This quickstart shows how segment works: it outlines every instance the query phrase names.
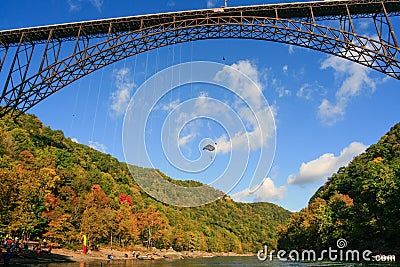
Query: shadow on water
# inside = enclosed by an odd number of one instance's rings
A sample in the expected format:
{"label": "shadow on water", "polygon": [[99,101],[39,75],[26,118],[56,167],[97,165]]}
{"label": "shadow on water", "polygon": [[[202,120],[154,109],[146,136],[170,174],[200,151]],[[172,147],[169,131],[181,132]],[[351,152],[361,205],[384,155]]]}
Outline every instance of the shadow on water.
{"label": "shadow on water", "polygon": [[[71,262],[70,258],[67,256],[55,253],[51,253],[51,254],[43,252],[41,254],[37,254],[37,253],[29,250],[19,255],[13,255],[10,262],[10,267],[19,266],[23,267],[26,266],[48,266],[48,264],[56,264],[52,266],[64,266],[64,264],[70,263],[74,264],[74,262]],[[2,260],[0,262],[0,266],[3,266]]]}
{"label": "shadow on water", "polygon": [[258,266],[279,267],[321,267],[330,266],[341,267],[376,266],[400,266],[399,264],[377,263],[352,263],[330,262],[292,262],[270,261],[260,261],[255,257],[215,257],[211,258],[203,258],[189,259],[170,261],[165,260],[155,261],[127,260],[115,260],[109,264],[106,260],[101,261],[101,260],[86,262],[74,262],[62,263],[58,262],[54,263],[33,263],[21,265],[10,265],[14,266],[49,267],[58,267],[56,266],[65,267],[147,267],[151,266],[160,267],[240,267],[254,267]]}

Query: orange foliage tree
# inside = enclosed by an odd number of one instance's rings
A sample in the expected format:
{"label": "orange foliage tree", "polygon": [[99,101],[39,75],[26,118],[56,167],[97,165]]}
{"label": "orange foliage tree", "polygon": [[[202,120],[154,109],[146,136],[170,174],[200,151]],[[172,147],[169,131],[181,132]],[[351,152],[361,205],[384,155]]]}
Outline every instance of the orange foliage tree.
{"label": "orange foliage tree", "polygon": [[154,242],[167,232],[168,221],[167,217],[153,206],[149,206],[146,210],[138,214],[138,225],[140,230],[140,234],[145,243],[148,248],[152,246]]}

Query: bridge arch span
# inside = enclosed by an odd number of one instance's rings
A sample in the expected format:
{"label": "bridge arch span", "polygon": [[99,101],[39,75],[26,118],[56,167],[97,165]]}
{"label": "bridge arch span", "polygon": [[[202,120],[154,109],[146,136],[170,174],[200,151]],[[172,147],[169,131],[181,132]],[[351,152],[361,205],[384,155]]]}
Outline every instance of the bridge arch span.
{"label": "bridge arch span", "polygon": [[[13,45],[17,47],[13,62],[0,100],[0,117],[9,112],[18,114],[22,113],[71,83],[99,69],[123,59],[151,50],[180,43],[201,40],[228,38],[253,39],[283,43],[319,51],[349,60],[383,73],[400,80],[400,65],[399,54],[400,50],[388,14],[399,14],[394,10],[400,11],[400,2],[394,1],[397,5],[389,7],[392,13],[387,12],[387,8],[383,2],[373,1],[379,8],[374,11],[350,13],[350,7],[358,1],[338,1],[343,4],[344,13],[334,14],[334,9],[318,17],[314,16],[313,12],[318,9],[309,4],[305,9],[311,11],[302,15],[280,16],[275,8],[275,16],[262,16],[258,13],[250,12],[241,12],[239,7],[230,13],[220,9],[207,12],[201,16],[171,16],[168,20],[163,19],[153,20],[145,19],[136,20],[137,26],[127,31],[113,32],[111,22],[107,31],[87,34],[84,27],[76,27],[77,33],[71,33],[58,38],[56,30],[49,28],[43,36],[47,36],[47,40],[30,34],[29,30],[21,35],[18,44],[10,42],[2,47],[6,58],[8,49]],[[359,35],[355,32],[352,20],[352,16],[359,17],[371,17],[377,26],[378,40]],[[30,63],[35,46],[45,44],[44,54],[38,70],[32,75],[27,75]],[[65,40],[75,40],[74,52],[62,59],[59,58],[61,44]],[[341,28],[335,28],[318,23],[329,15],[341,20]],[[386,38],[384,38],[377,21],[388,28]],[[89,46],[89,38],[103,38],[98,42]],[[0,44],[5,42],[2,38],[0,31]],[[5,59],[0,62],[0,72]],[[27,64],[20,64],[21,60]],[[29,35],[33,37],[28,41]]]}

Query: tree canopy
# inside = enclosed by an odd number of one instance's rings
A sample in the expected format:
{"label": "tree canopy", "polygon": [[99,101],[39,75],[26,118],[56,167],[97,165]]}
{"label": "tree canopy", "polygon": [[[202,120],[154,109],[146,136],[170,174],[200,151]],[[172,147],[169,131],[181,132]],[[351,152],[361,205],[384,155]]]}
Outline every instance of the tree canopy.
{"label": "tree canopy", "polygon": [[55,131],[44,125],[35,115],[23,115],[16,120],[6,116],[0,120],[0,230],[8,233],[12,236],[35,238],[44,238],[61,246],[73,248],[81,244],[82,236],[86,235],[90,244],[109,244],[112,235],[114,244],[123,247],[138,244],[149,247],[167,248],[171,246],[177,250],[200,250],[214,252],[231,251],[241,253],[258,251],[264,242],[277,245],[277,227],[288,219],[290,212],[271,203],[236,203],[226,196],[213,203],[193,208],[179,208],[163,204],[150,197],[137,185],[128,168],[132,169],[134,176],[151,177],[157,172],[162,174],[165,179],[188,186],[198,186],[202,184],[194,181],[175,181],[158,170],[129,166],[108,155],[81,144],[74,142],[60,131]]}
{"label": "tree canopy", "polygon": [[336,248],[336,239],[343,238],[347,240],[350,248],[357,249],[369,249],[378,253],[389,252],[399,253],[400,247],[400,124],[397,124],[375,144],[369,147],[365,152],[354,158],[348,166],[340,168],[311,198],[307,207],[291,216],[286,226],[280,229],[279,245],[283,248],[310,249],[322,249],[331,246]]}

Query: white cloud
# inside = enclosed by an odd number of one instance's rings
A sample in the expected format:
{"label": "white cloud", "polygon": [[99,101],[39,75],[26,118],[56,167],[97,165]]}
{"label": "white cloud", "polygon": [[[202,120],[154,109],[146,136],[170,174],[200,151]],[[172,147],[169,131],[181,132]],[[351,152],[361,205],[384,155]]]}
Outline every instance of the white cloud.
{"label": "white cloud", "polygon": [[70,12],[71,11],[76,11],[80,9],[80,5],[78,1],[71,0],[67,0],[67,3],[69,7]]}
{"label": "white cloud", "polygon": [[115,85],[117,90],[112,93],[111,98],[112,102],[110,108],[114,117],[118,117],[124,113],[129,103],[134,86],[135,86],[130,76],[130,69],[126,68],[122,68],[114,71],[113,75],[115,79]]}
{"label": "white cloud", "polygon": [[82,5],[82,3],[87,2],[91,4],[93,6],[100,12],[102,8],[104,1],[102,0],[67,0],[67,2],[70,11],[78,11],[81,9]]}
{"label": "white cloud", "polygon": [[247,202],[252,201],[261,202],[279,200],[283,199],[283,197],[287,189],[285,186],[276,187],[272,179],[268,178],[265,178],[260,186],[256,189],[250,190],[249,188],[244,189],[244,190],[234,194],[231,196],[233,200],[240,202]]}
{"label": "white cloud", "polygon": [[[290,90],[286,89],[285,88],[276,78],[272,78],[271,81],[270,87],[275,88],[275,91],[278,95],[278,97],[290,96],[292,93]],[[286,69],[286,73],[284,74],[287,74],[287,67],[286,65],[282,67],[284,72]]]}
{"label": "white cloud", "polygon": [[286,89],[282,86],[277,86],[275,89],[275,90],[278,94],[278,97],[290,96],[291,95],[291,91],[287,89]]}
{"label": "white cloud", "polygon": [[107,148],[104,144],[98,143],[100,142],[90,140],[89,143],[89,147],[90,147],[104,153],[106,153]]}
{"label": "white cloud", "polygon": [[305,100],[310,100],[312,98],[312,94],[313,90],[311,89],[311,85],[307,83],[305,84],[303,84],[297,92],[296,95],[299,97],[307,99]]}
{"label": "white cloud", "polygon": [[284,73],[287,73],[288,71],[288,66],[286,65],[284,65],[282,69]]}
{"label": "white cloud", "polygon": [[[208,89],[187,100],[183,100],[168,116],[164,125],[173,125],[168,130],[163,132],[165,139],[171,141],[162,143],[166,154],[177,158],[183,155],[178,153],[189,151],[184,155],[191,155],[192,151],[200,151],[200,155],[204,155],[200,146],[207,143],[216,143],[215,154],[220,155],[230,154],[235,163],[230,162],[228,167],[235,170],[246,165],[246,161],[259,157],[260,164],[256,166],[252,177],[249,176],[249,188],[261,183],[266,176],[275,146],[275,126],[274,117],[277,113],[277,107],[268,105],[262,91],[263,87],[260,78],[260,72],[256,66],[246,59],[229,66],[224,66],[214,76],[212,81],[225,87],[224,94],[218,94],[218,98],[214,96],[215,92]],[[180,151],[176,149],[176,144],[180,145]],[[249,173],[253,170],[248,167]],[[191,164],[190,169],[195,165]]]}
{"label": "white cloud", "polygon": [[[330,56],[322,62],[321,69],[333,68],[335,79],[341,81],[341,85],[335,96],[336,103],[333,103],[327,99],[323,99],[318,109],[318,115],[324,124],[328,125],[332,125],[341,120],[342,120],[345,114],[348,103],[351,98],[360,94],[365,90],[369,90],[373,92],[376,88],[377,80],[375,80],[369,76],[370,69],[353,62],[334,56]],[[354,51],[350,53],[354,53]]]}
{"label": "white cloud", "polygon": [[[247,100],[248,105],[242,105],[234,104],[236,111],[248,129],[246,132],[237,132],[234,136],[230,136],[230,141],[225,134],[217,139],[218,147],[218,152],[226,153],[233,149],[243,149],[246,151],[250,145],[250,150],[255,150],[267,145],[269,140],[274,137],[275,129],[275,125],[274,118],[277,113],[277,107],[265,105],[264,98],[262,91],[263,87],[260,80],[260,70],[248,60],[243,60],[231,65],[232,68],[226,67],[216,75],[215,80],[217,82],[225,81],[228,84],[230,89],[242,97]],[[248,76],[254,83],[250,82],[246,79],[244,79],[242,74]],[[231,69],[233,68],[241,72],[239,73]]]}
{"label": "white cloud", "polygon": [[71,138],[71,141],[76,142],[74,143],[79,143],[78,139],[76,138]]}
{"label": "white cloud", "polygon": [[294,46],[293,45],[289,45],[289,47],[288,51],[290,55],[294,54]]}
{"label": "white cloud", "polygon": [[323,181],[329,176],[336,172],[340,167],[345,166],[356,156],[365,151],[367,147],[363,144],[358,142],[353,142],[347,147],[342,150],[339,156],[335,156],[335,155],[331,153],[327,153],[322,155],[318,158],[305,163],[303,162],[297,174],[293,174],[288,177],[288,184],[292,184],[303,185],[314,182]]}
{"label": "white cloud", "polygon": [[171,0],[170,0],[167,2],[167,6],[172,7],[176,5],[176,2]]}
{"label": "white cloud", "polygon": [[[177,107],[180,103],[180,99],[176,99],[178,100],[175,100],[161,106],[160,109],[164,111],[168,111],[172,110]],[[158,107],[159,106],[155,107],[158,108]]]}
{"label": "white cloud", "polygon": [[347,105],[347,100],[345,99],[339,99],[337,103],[336,104],[332,104],[329,100],[325,99],[324,98],[318,108],[318,115],[321,119],[324,124],[328,125],[332,125],[339,121],[343,119],[345,114],[345,110]]}
{"label": "white cloud", "polygon": [[[217,73],[214,79],[216,82],[220,82],[225,81],[226,84],[228,84],[230,89],[236,92],[241,96],[250,102],[249,104],[253,107],[259,108],[263,104],[263,98],[262,91],[263,87],[260,80],[260,72],[255,65],[248,60],[241,60],[229,67],[227,66]],[[251,81],[244,78],[242,74],[245,74]]]}
{"label": "white cloud", "polygon": [[[187,155],[196,150],[197,141],[202,142],[209,137],[217,146],[215,153],[220,154],[235,153],[240,158],[248,153],[264,151],[262,155],[265,163],[269,154],[275,147],[275,126],[274,117],[277,113],[276,107],[268,105],[265,101],[260,80],[260,71],[249,60],[244,60],[225,67],[215,74],[213,81],[219,84],[223,84],[229,90],[224,99],[213,97],[212,92],[208,96],[207,92],[200,92],[197,97],[179,103],[168,118],[173,125],[172,129],[168,129],[168,140],[176,137],[176,142],[164,142],[164,148],[167,152],[172,151],[178,156],[179,151],[174,150],[174,145],[179,143],[181,151],[188,151]],[[253,181],[261,182],[267,173],[257,173]],[[217,125],[221,125],[225,131],[221,131]],[[210,131],[215,126],[218,131]],[[250,82],[246,76],[255,82]]]}
{"label": "white cloud", "polygon": [[212,8],[216,6],[218,2],[218,0],[207,0],[207,8]]}
{"label": "white cloud", "polygon": [[372,22],[373,21],[361,21],[357,24],[357,28],[361,29],[359,30],[364,30],[364,31],[369,29],[372,25],[371,26]]}
{"label": "white cloud", "polygon": [[92,5],[99,11],[101,11],[101,9],[103,5],[103,0],[89,0]]}
{"label": "white cloud", "polygon": [[296,95],[301,98],[303,98],[307,100],[312,100],[315,96],[316,95],[322,96],[326,95],[327,91],[326,90],[323,86],[316,84],[313,85],[306,83],[304,84],[303,84],[297,92]]}
{"label": "white cloud", "polygon": [[274,77],[271,81],[270,87],[271,87],[275,88],[275,92],[277,93],[279,98],[286,96],[290,96],[291,95],[291,91],[285,88],[280,82],[280,81],[275,78]]}
{"label": "white cloud", "polygon": [[180,138],[179,141],[179,145],[184,145],[197,136],[197,134],[193,133],[186,135]]}

